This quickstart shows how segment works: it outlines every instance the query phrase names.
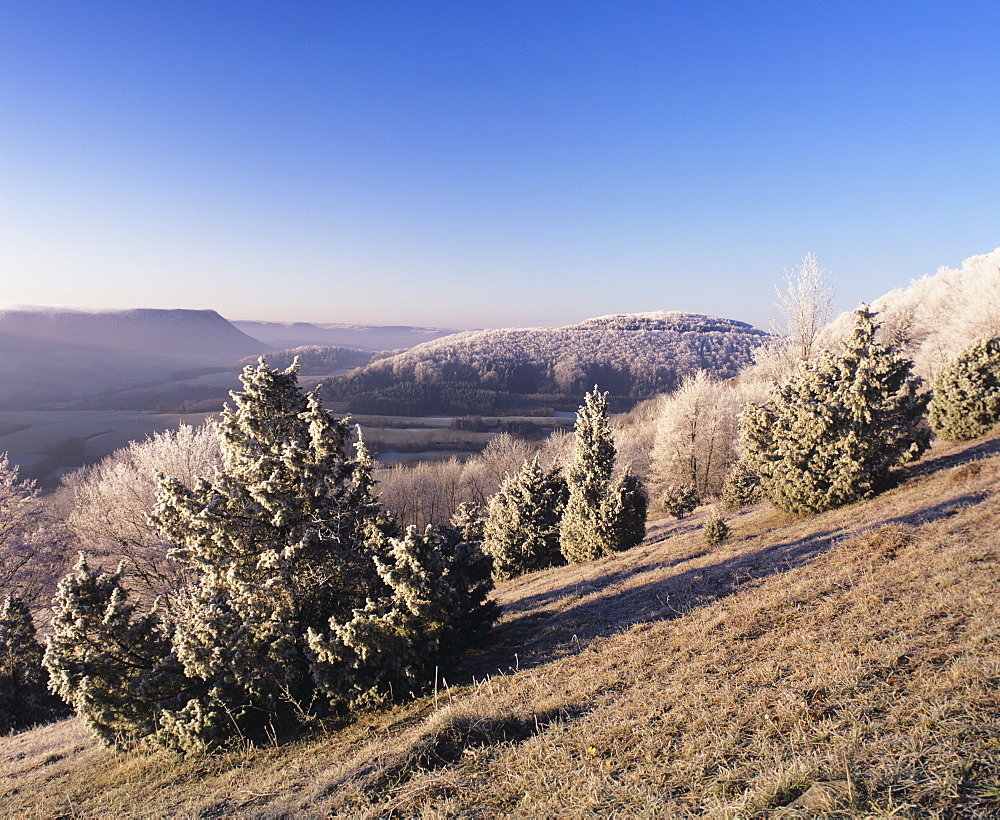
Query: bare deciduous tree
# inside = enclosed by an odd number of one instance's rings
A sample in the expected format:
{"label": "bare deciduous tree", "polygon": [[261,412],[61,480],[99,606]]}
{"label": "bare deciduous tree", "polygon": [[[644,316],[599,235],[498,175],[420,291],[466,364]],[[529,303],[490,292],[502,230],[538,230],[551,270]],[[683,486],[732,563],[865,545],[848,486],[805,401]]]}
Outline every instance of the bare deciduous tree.
{"label": "bare deciduous tree", "polygon": [[835,288],[832,276],[820,267],[814,253],[808,253],[794,272],[784,271],[785,290],[775,286],[778,301],[774,304],[780,309],[786,321],[785,327],[776,329],[785,336],[799,358],[805,361],[811,358],[817,336],[832,316]]}
{"label": "bare deciduous tree", "polygon": [[67,521],[83,547],[94,557],[108,559],[113,568],[121,559],[126,562],[125,575],[137,583],[140,591],[158,595],[177,584],[177,567],[166,559],[168,543],[147,518],[156,503],[159,472],[193,485],[197,478],[211,478],[215,468],[221,461],[218,439],[212,423],[196,427],[181,424],[176,430],[164,431],[144,441],[134,442],[110,455],[99,463],[67,476],[64,483],[70,491],[74,504]]}

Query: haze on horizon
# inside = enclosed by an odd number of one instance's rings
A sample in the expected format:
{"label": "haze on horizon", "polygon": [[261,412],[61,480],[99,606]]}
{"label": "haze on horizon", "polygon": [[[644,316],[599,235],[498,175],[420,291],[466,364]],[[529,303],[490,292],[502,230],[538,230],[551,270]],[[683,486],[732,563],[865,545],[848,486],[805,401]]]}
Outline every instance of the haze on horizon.
{"label": "haze on horizon", "polygon": [[810,251],[836,278],[840,310],[1000,245],[1000,154],[996,150],[1000,65],[987,33],[1000,29],[1000,7],[986,3],[698,4],[688,9],[657,4],[378,2],[361,4],[93,3],[41,1],[5,7],[0,48],[0,298],[13,304],[214,309],[228,319],[468,327],[555,326],[613,313],[677,310],[741,319],[764,329],[775,315],[773,286]]}

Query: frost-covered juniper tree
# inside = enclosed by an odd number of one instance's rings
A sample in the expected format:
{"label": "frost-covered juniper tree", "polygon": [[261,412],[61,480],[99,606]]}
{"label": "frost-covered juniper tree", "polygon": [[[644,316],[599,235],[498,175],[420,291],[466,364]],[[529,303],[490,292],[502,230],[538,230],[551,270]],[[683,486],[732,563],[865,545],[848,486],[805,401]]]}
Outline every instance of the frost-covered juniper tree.
{"label": "frost-covered juniper tree", "polygon": [[607,405],[607,393],[602,393],[595,387],[586,397],[577,414],[573,460],[567,471],[568,498],[560,529],[560,548],[566,560],[576,564],[635,547],[645,534],[647,499],[639,480],[626,469],[615,472],[616,451],[611,433]]}
{"label": "frost-covered juniper tree", "polygon": [[185,749],[212,744],[234,734],[256,741],[280,734],[311,701],[313,688],[303,642],[308,628],[325,627],[330,618],[345,621],[372,596],[383,592],[366,541],[368,530],[387,526],[372,495],[371,460],[360,443],[354,460],[345,455],[350,435],[348,424],[323,409],[316,394],[304,396],[297,386],[296,366],[279,373],[262,362],[256,368],[246,367],[242,376],[244,391],[233,395],[235,406],[226,408],[218,425],[223,462],[212,481],[199,480],[191,490],[175,480],[164,478],[152,519],[175,545],[169,555],[193,571],[194,579],[179,607],[172,646],[188,678],[200,682],[202,693],[170,716],[168,728]]}
{"label": "frost-covered juniper tree", "polygon": [[224,745],[235,738],[264,743],[285,736],[330,711],[426,685],[426,671],[479,637],[495,618],[495,607],[485,600],[491,586],[489,560],[456,530],[444,527],[400,539],[374,499],[371,460],[360,442],[354,458],[347,457],[349,428],[322,408],[316,395],[303,396],[297,386],[294,366],[281,374],[262,363],[243,372],[243,388],[218,425],[223,463],[211,481],[202,479],[191,488],[165,477],[151,519],[174,545],[170,556],[181,565],[187,580],[166,620],[138,615],[120,584],[120,575],[91,570],[83,560],[62,583],[46,659],[56,687],[107,743],[150,737],[155,744],[190,753]]}
{"label": "frost-covered juniper tree", "polygon": [[557,466],[545,471],[535,459],[526,462],[518,473],[507,478],[490,501],[483,536],[482,549],[493,558],[493,576],[499,580],[505,580],[526,573],[567,563],[560,550],[560,523],[568,496],[567,482]]}
{"label": "frost-covered juniper tree", "polygon": [[936,435],[947,441],[954,442],[972,439],[984,434],[1000,422],[1000,337],[978,341],[941,370],[934,380],[934,395],[930,405],[929,420]]}
{"label": "frost-covered juniper tree", "polygon": [[749,404],[740,420],[747,464],[760,478],[763,494],[779,508],[796,513],[817,512],[857,501],[884,489],[893,466],[916,457],[928,446],[928,436],[921,423],[930,396],[919,391],[921,380],[911,375],[912,363],[894,349],[875,342],[877,323],[864,303],[856,311],[853,334],[844,341],[844,352],[840,355],[824,351],[799,367],[801,372],[776,388],[766,405]]}
{"label": "frost-covered juniper tree", "polygon": [[478,643],[499,615],[499,606],[486,598],[492,588],[490,560],[476,542],[464,540],[459,529],[431,524],[422,535],[411,525],[401,538],[387,537],[378,545],[375,565],[380,578],[390,593],[369,602],[344,623],[331,618],[325,633],[309,628],[308,639],[313,676],[320,689],[333,702],[356,706],[374,703],[426,686],[439,662],[452,659],[463,650]]}
{"label": "frost-covered juniper tree", "polygon": [[107,744],[121,744],[152,735],[159,729],[161,709],[174,704],[187,685],[171,652],[169,638],[155,614],[139,615],[120,582],[121,572],[110,573],[90,567],[82,554],[73,570],[61,581],[53,606],[54,613],[44,659],[50,678],[49,687],[81,715],[90,729]]}
{"label": "frost-covered juniper tree", "polygon": [[29,608],[21,598],[7,595],[0,606],[0,735],[50,719],[60,713],[61,702],[48,692],[46,672],[42,664],[43,649],[36,639],[36,631]]}

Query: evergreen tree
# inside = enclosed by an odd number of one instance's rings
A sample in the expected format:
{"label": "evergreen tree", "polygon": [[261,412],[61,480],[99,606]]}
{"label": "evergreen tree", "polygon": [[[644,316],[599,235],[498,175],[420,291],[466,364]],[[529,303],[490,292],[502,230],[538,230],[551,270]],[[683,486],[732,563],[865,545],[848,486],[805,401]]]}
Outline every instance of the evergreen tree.
{"label": "evergreen tree", "polygon": [[458,506],[450,522],[450,526],[461,534],[463,541],[481,542],[484,534],[485,521],[480,507],[475,502],[462,502]]}
{"label": "evergreen tree", "polygon": [[648,498],[640,479],[627,467],[617,472],[609,489],[607,510],[604,516],[612,551],[617,552],[628,550],[640,544],[645,536],[648,507]]}
{"label": "evergreen tree", "polygon": [[672,516],[679,520],[691,514],[701,502],[698,492],[692,485],[668,485],[663,492],[662,505]]}
{"label": "evergreen tree", "polygon": [[629,549],[640,542],[645,530],[646,498],[639,481],[626,470],[615,477],[616,451],[610,428],[607,404],[607,393],[601,394],[595,386],[577,413],[573,460],[567,471],[568,499],[560,530],[560,548],[567,561],[578,563],[602,557],[616,551]]}
{"label": "evergreen tree", "polygon": [[18,597],[7,595],[0,607],[0,734],[45,721],[58,712],[59,702],[50,695],[47,689],[47,675],[42,665],[43,647],[38,643],[31,614],[25,602]]}
{"label": "evergreen tree", "polygon": [[934,380],[934,395],[930,405],[929,420],[936,435],[947,441],[954,442],[972,439],[989,432],[1000,420],[1000,337],[978,341],[945,367]]}
{"label": "evergreen tree", "polygon": [[202,683],[205,694],[186,704],[182,712],[172,713],[170,726],[183,746],[211,745],[235,734],[255,741],[272,738],[296,722],[303,704],[312,701],[308,661],[303,653],[306,630],[325,626],[330,618],[345,622],[381,584],[365,541],[368,527],[390,527],[381,516],[372,491],[371,460],[360,443],[354,460],[346,456],[349,426],[323,409],[316,394],[305,396],[298,390],[295,364],[282,374],[261,363],[243,370],[243,393],[232,394],[236,406],[225,410],[218,425],[223,463],[212,481],[201,480],[191,489],[165,478],[152,519],[175,544],[169,555],[192,569],[195,578],[179,609],[173,645],[187,676]]}
{"label": "evergreen tree", "polygon": [[718,513],[713,513],[706,521],[703,527],[703,533],[706,543],[710,546],[716,546],[726,541],[730,534],[730,527]]}
{"label": "evergreen tree", "polygon": [[211,481],[200,480],[191,489],[165,476],[151,521],[174,543],[169,556],[181,564],[189,582],[178,595],[169,621],[161,625],[155,614],[139,617],[120,584],[120,575],[91,570],[83,559],[61,585],[46,660],[55,687],[107,743],[149,737],[157,744],[189,753],[225,745],[234,738],[268,743],[297,730],[316,716],[378,696],[398,694],[426,683],[426,670],[475,642],[496,618],[497,607],[486,599],[491,587],[489,559],[456,529],[440,527],[398,538],[373,497],[372,460],[359,442],[354,460],[347,458],[348,426],[322,409],[315,395],[301,396],[293,368],[279,374],[262,363],[243,372],[244,389],[219,423],[222,464]]}
{"label": "evergreen tree", "polygon": [[721,497],[724,507],[729,510],[740,509],[758,503],[762,498],[760,479],[746,461],[741,459],[734,465],[723,486]]}
{"label": "evergreen tree", "polygon": [[330,618],[328,633],[310,629],[308,637],[314,679],[331,701],[362,705],[425,687],[438,663],[452,659],[465,648],[476,645],[499,615],[499,606],[486,598],[492,588],[490,559],[482,553],[477,542],[464,541],[459,530],[439,525],[427,527],[422,535],[411,525],[402,538],[386,538],[375,562],[380,577],[390,592],[378,599],[370,600],[345,623]]}
{"label": "evergreen tree", "polygon": [[507,478],[490,501],[484,530],[482,549],[493,558],[493,577],[499,580],[505,580],[526,573],[567,563],[560,550],[560,523],[568,496],[568,487],[557,466],[546,471],[541,468],[536,458],[526,463],[518,473]]}
{"label": "evergreen tree", "polygon": [[88,726],[106,744],[121,744],[155,734],[160,727],[160,709],[174,704],[188,686],[172,653],[169,638],[154,614],[139,615],[120,584],[121,571],[110,573],[91,568],[82,554],[73,570],[61,581],[53,607],[54,615],[43,662],[48,671],[50,688],[81,715]]}
{"label": "evergreen tree", "polygon": [[929,441],[921,423],[929,396],[919,392],[921,380],[911,375],[912,364],[894,349],[876,344],[874,316],[863,303],[855,313],[854,333],[845,341],[843,354],[823,352],[801,366],[800,373],[777,388],[766,405],[748,405],[740,421],[747,462],[760,478],[763,494],[779,508],[798,513],[821,511],[866,498],[886,487],[891,468],[922,453]]}

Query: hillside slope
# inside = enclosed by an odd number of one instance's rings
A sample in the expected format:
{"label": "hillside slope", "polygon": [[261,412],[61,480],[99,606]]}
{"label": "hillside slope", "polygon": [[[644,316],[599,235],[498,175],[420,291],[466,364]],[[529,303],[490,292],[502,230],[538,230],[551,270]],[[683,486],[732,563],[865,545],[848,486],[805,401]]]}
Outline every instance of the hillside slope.
{"label": "hillside slope", "polygon": [[0,407],[7,409],[27,409],[53,402],[62,402],[165,380],[171,373],[185,368],[233,365],[240,358],[269,351],[271,347],[240,332],[214,310],[155,310],[151,309],[91,312],[38,309],[40,310],[0,310]]}
{"label": "hillside slope", "polygon": [[404,415],[514,413],[577,409],[585,392],[596,384],[611,393],[612,405],[621,410],[640,400],[675,388],[684,376],[702,368],[721,378],[733,377],[751,360],[751,351],[768,336],[747,324],[732,320],[673,311],[600,317],[567,327],[468,331],[423,344],[326,382],[327,401],[341,401],[350,412]]}
{"label": "hillside slope", "polygon": [[345,347],[371,351],[395,350],[409,347],[458,332],[450,329],[403,326],[381,326],[329,323],[316,324],[300,322],[232,321],[233,325],[246,334],[279,349],[316,345]]}
{"label": "hillside slope", "polygon": [[868,502],[804,519],[781,515],[762,505],[732,516],[733,539],[710,551],[699,534],[700,519],[654,522],[643,546],[593,564],[549,570],[502,584],[497,593],[506,610],[489,649],[437,682],[436,693],[286,746],[185,760],[163,753],[114,754],[97,746],[76,718],[0,740],[0,814],[7,816],[199,815],[490,816],[805,817],[996,817],[1000,811],[1000,438],[933,449],[898,488]]}

